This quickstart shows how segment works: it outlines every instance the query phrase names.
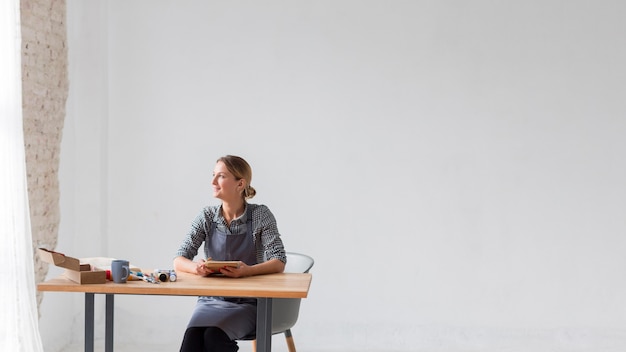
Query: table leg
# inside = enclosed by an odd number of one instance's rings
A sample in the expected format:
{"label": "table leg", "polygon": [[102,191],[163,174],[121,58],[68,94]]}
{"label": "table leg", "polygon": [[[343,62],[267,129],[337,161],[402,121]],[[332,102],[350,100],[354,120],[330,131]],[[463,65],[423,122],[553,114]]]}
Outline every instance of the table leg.
{"label": "table leg", "polygon": [[94,352],[94,293],[85,293],[85,325],[84,348],[85,352]]}
{"label": "table leg", "polygon": [[257,352],[271,352],[272,326],[272,298],[258,298],[257,307],[257,326],[256,330],[257,348]]}
{"label": "table leg", "polygon": [[114,338],[114,294],[106,294],[106,303],[105,338],[105,352],[113,352],[114,348],[113,349],[114,342],[113,344]]}

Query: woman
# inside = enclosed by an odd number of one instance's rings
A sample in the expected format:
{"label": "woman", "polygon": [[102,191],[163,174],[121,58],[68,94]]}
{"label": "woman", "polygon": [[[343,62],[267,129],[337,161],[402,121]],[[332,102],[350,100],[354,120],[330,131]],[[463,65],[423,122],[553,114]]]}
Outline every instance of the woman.
{"label": "woman", "polygon": [[[222,201],[221,205],[205,207],[192,223],[191,228],[180,247],[174,260],[174,270],[205,276],[218,273],[205,267],[205,260],[193,261],[203,242],[206,259],[219,260],[235,260],[241,262],[238,267],[227,267],[219,269],[219,274],[232,278],[283,272],[286,260],[285,250],[273,215],[266,206],[247,203],[247,199],[253,198],[257,191],[250,185],[252,174],[249,164],[240,157],[228,155],[218,159],[214,169],[212,183],[214,196]],[[225,352],[238,350],[236,340],[254,334],[256,327],[256,299],[225,297],[199,297],[182,342],[180,352],[199,351]]]}

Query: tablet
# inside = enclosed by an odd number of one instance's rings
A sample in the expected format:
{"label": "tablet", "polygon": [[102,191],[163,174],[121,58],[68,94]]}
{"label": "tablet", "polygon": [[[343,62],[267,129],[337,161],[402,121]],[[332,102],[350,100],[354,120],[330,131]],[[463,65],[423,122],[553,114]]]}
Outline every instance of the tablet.
{"label": "tablet", "polygon": [[220,261],[210,260],[205,262],[205,264],[204,264],[206,268],[214,271],[219,272],[219,269],[226,267],[231,267],[238,268],[241,262],[237,261]]}

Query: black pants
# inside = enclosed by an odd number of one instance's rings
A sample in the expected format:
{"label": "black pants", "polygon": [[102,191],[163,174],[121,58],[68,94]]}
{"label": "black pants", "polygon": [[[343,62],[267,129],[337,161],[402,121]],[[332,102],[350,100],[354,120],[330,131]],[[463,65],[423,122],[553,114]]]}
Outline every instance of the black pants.
{"label": "black pants", "polygon": [[224,331],[217,327],[191,327],[186,330],[181,347],[180,352],[235,352],[239,349],[236,341],[231,340]]}

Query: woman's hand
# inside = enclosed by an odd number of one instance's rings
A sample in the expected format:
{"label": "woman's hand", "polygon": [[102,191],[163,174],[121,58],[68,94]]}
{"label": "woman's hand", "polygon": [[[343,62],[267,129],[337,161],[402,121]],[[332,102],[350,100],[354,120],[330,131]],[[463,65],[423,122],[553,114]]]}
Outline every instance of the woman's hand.
{"label": "woman's hand", "polygon": [[251,275],[250,270],[251,267],[241,261],[239,261],[239,263],[238,267],[228,266],[219,269],[219,273],[223,274],[224,276],[236,278],[243,277]]}
{"label": "woman's hand", "polygon": [[[207,276],[215,272],[214,271],[205,267],[205,261],[203,260],[195,262],[187,258],[179,256],[174,259],[174,266],[175,270],[194,274],[202,276]],[[209,257],[208,260],[212,260]]]}
{"label": "woman's hand", "polygon": [[204,260],[200,262],[196,262],[195,272],[194,273],[201,276],[207,276],[213,273],[214,273],[214,271],[205,267],[205,262]]}
{"label": "woman's hand", "polygon": [[234,278],[267,274],[275,273],[279,273],[284,272],[285,264],[278,259],[271,259],[269,261],[251,266],[243,262],[239,261],[239,267],[228,267],[222,268],[218,271],[225,276]]}

